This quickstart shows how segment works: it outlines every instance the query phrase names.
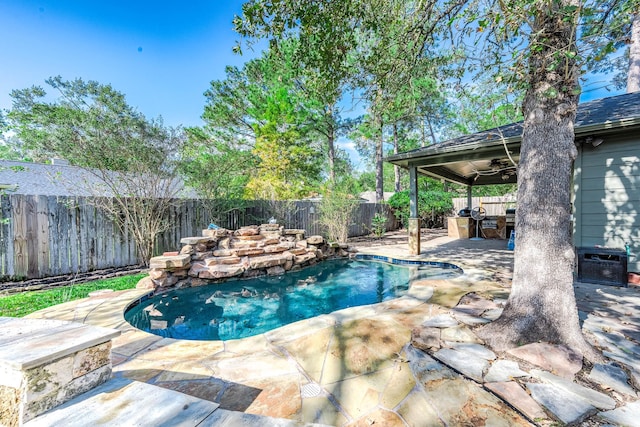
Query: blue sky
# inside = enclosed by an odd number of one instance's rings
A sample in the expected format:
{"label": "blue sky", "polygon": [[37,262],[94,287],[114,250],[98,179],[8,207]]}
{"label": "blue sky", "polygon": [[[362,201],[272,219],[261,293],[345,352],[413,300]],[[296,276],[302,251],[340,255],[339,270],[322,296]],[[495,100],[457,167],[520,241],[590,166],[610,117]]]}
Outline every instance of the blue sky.
{"label": "blue sky", "polygon": [[44,79],[60,74],[65,79],[81,78],[110,84],[117,90],[125,94],[130,104],[150,118],[162,115],[167,125],[199,125],[205,101],[203,94],[211,80],[223,78],[225,65],[239,65],[256,54],[240,56],[232,53],[231,49],[239,38],[232,28],[233,14],[240,14],[242,0],[143,1],[129,0],[89,1],[61,0],[0,0],[0,109],[11,108],[10,90],[44,84]]}

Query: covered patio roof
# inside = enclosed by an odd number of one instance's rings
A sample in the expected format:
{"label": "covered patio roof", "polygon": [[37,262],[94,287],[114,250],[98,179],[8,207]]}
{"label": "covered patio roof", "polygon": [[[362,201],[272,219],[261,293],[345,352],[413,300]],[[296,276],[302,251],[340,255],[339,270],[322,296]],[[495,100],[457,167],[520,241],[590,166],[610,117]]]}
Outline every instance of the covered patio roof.
{"label": "covered patio roof", "polygon": [[[519,160],[522,131],[522,121],[468,135],[387,157],[385,161],[409,169],[415,168],[416,173],[468,186],[513,183],[517,181],[515,167]],[[640,92],[636,92],[587,102],[579,104],[575,126],[576,143],[597,142],[598,138],[625,127],[640,126]]]}

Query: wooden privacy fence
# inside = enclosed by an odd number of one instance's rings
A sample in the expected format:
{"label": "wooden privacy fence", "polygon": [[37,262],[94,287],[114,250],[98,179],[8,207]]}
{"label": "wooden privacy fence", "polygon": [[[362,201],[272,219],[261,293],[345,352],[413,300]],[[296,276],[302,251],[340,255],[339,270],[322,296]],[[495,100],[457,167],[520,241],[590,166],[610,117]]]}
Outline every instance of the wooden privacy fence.
{"label": "wooden privacy fence", "polygon": [[[17,195],[0,195],[0,281],[45,277],[86,272],[100,269],[123,267],[138,264],[135,243],[132,237],[122,232],[110,217],[92,203],[90,198],[49,196]],[[255,201],[247,203],[245,207],[231,211],[216,225],[235,230],[241,226],[268,222],[274,211],[284,212],[278,222],[288,228],[306,229],[307,235],[325,234],[319,223],[319,203],[310,201],[282,202]],[[207,227],[211,220],[208,208],[213,201],[197,200],[179,200],[168,210],[167,221],[171,226],[157,237],[157,253],[180,249],[180,238],[200,235],[202,229]],[[349,231],[349,236],[369,235],[373,216],[377,213],[387,215],[387,230],[398,229],[398,223],[387,206],[373,203],[362,203],[358,207]]]}
{"label": "wooden privacy fence", "polygon": [[472,206],[467,206],[468,204],[467,198],[453,198],[454,210],[456,213],[467,207],[472,208],[477,206],[481,206],[485,208],[487,216],[504,216],[507,208],[516,208],[516,199],[514,195],[507,195],[505,196],[479,197],[472,197]]}

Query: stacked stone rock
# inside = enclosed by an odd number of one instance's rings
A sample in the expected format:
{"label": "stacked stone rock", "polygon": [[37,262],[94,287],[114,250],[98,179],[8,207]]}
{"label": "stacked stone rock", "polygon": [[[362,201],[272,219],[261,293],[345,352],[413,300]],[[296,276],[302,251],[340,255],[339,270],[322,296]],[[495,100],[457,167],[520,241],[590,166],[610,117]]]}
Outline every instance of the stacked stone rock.
{"label": "stacked stone rock", "polygon": [[197,286],[216,281],[220,281],[230,278],[248,278],[266,275],[279,275],[291,270],[295,270],[327,258],[348,257],[347,246],[334,243],[329,245],[322,236],[317,235],[304,238],[305,231],[300,229],[287,229],[276,224],[262,224],[242,227],[234,231],[223,229],[203,230],[202,237],[189,237],[181,239],[183,246],[179,252],[165,254],[151,259],[150,264],[149,280],[144,280],[137,286],[158,289],[172,287]]}

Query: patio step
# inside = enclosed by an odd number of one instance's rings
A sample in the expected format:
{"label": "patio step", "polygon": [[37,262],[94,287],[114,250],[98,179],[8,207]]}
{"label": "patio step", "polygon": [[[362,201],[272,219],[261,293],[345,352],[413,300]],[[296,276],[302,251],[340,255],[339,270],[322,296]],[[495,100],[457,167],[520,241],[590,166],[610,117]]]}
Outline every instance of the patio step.
{"label": "patio step", "polygon": [[123,378],[114,379],[47,412],[24,424],[24,427],[79,426],[218,426],[277,427],[291,427],[304,425],[291,420],[272,418],[219,409],[217,403],[156,386]]}
{"label": "patio step", "polygon": [[61,405],[45,413],[26,423],[25,426],[36,427],[69,425],[78,426],[158,426],[162,425],[181,426],[195,426],[204,420],[216,410],[219,405],[215,403],[151,385],[126,379],[112,379],[104,384]]}

